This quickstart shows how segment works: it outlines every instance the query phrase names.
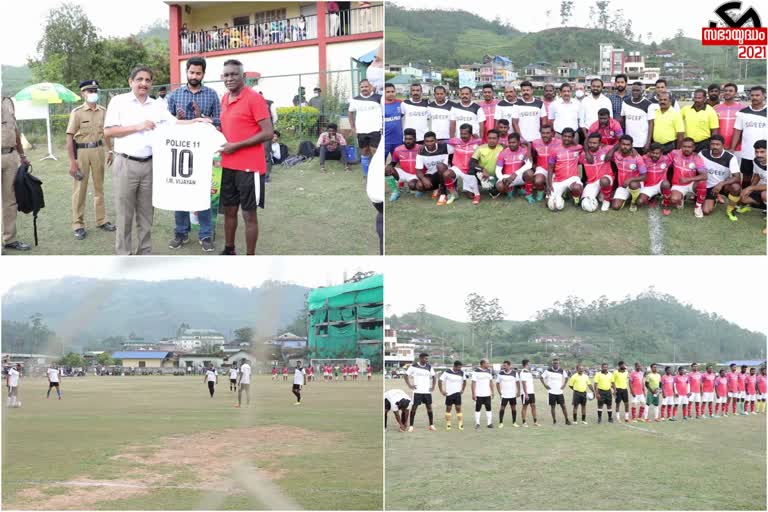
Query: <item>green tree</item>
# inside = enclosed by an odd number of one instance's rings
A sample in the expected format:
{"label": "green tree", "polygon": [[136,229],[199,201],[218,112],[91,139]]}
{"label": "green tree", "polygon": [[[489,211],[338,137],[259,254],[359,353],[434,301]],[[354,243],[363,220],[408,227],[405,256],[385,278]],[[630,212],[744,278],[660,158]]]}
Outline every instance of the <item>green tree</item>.
{"label": "green tree", "polygon": [[447,85],[454,88],[458,87],[458,70],[454,69],[446,68],[447,69],[442,69],[441,73],[442,81]]}
{"label": "green tree", "polygon": [[562,0],[560,4],[560,10],[561,22],[563,26],[567,26],[567,25],[573,14],[573,10],[574,4],[573,0]]}
{"label": "green tree", "polygon": [[97,354],[96,361],[99,365],[106,366],[110,366],[114,365],[114,361],[111,356],[108,352],[102,352],[102,353],[98,355]]}
{"label": "green tree", "polygon": [[597,22],[598,26],[604,30],[607,30],[610,19],[608,11],[608,6],[610,2],[607,0],[597,0],[595,3],[597,14]]}
{"label": "green tree", "polygon": [[250,327],[243,327],[235,330],[234,333],[235,337],[234,341],[238,343],[252,343],[254,339],[254,329]]}
{"label": "green tree", "polygon": [[149,65],[148,58],[148,52],[142,43],[133,37],[126,38],[115,38],[103,39],[97,43],[97,49],[91,62],[92,74],[98,77],[102,88],[128,88],[128,75],[131,68],[140,63]]}
{"label": "green tree", "polygon": [[66,366],[73,367],[80,367],[84,366],[84,361],[81,355],[74,352],[69,352],[59,360],[59,364]]}

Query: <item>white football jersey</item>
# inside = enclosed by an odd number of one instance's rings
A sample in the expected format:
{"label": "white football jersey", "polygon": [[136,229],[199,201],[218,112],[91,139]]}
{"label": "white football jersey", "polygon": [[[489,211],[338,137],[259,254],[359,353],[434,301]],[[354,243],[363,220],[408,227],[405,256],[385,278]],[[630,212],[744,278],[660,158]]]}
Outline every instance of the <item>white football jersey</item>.
{"label": "white football jersey", "polygon": [[227,142],[223,134],[211,125],[199,123],[162,126],[153,131],[152,149],[153,153],[153,180],[152,201],[154,207],[166,210],[195,212],[209,209],[212,183],[212,163],[214,154]]}

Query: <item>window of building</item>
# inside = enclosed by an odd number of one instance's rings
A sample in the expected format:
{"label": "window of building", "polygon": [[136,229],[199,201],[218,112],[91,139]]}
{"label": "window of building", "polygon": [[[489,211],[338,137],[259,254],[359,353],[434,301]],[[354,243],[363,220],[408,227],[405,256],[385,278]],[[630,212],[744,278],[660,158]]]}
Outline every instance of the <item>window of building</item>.
{"label": "window of building", "polygon": [[146,367],[146,362],[144,361],[138,361],[138,367],[142,368]]}
{"label": "window of building", "polygon": [[254,14],[254,24],[262,24],[268,22],[286,19],[286,9],[284,8],[258,12]]}
{"label": "window of building", "polygon": [[250,16],[239,16],[233,18],[233,26],[249,25],[250,23]]}

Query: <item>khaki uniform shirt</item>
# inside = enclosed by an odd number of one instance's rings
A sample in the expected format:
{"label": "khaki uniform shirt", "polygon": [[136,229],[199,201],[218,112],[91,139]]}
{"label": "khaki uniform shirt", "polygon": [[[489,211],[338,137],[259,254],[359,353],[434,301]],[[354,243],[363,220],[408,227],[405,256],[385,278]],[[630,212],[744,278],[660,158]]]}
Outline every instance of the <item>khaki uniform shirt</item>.
{"label": "khaki uniform shirt", "polygon": [[71,112],[67,128],[65,133],[73,135],[75,143],[86,143],[97,142],[104,139],[104,123],[106,112],[105,108],[97,104],[92,108],[86,102],[76,108]]}
{"label": "khaki uniform shirt", "polygon": [[17,129],[14,104],[11,99],[7,97],[2,97],[2,139],[1,144],[2,148],[16,147],[16,133]]}

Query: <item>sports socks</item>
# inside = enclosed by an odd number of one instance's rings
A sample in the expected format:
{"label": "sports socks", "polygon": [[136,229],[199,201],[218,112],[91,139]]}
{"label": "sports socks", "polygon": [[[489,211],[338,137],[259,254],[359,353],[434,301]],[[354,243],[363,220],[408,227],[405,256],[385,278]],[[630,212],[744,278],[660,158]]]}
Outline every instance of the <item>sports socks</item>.
{"label": "sports socks", "polygon": [[459,427],[462,427],[463,425],[463,413],[459,412],[456,413],[457,420]]}
{"label": "sports socks", "polygon": [[488,410],[486,410],[486,415],[487,425],[491,425],[492,423],[492,411]]}
{"label": "sports socks", "polygon": [[361,156],[361,165],[364,177],[367,177],[368,173],[368,171],[371,159],[371,156]]}
{"label": "sports socks", "polygon": [[387,184],[390,188],[392,192],[397,192],[398,190],[398,183],[396,179],[392,176],[387,176],[385,180]]}
{"label": "sports socks", "polygon": [[432,411],[430,410],[428,413],[429,424],[430,426],[434,425],[434,416]]}
{"label": "sports socks", "polygon": [[631,189],[630,187],[629,191],[631,198],[631,204],[636,204],[638,198],[640,194],[640,190],[638,189]]}

